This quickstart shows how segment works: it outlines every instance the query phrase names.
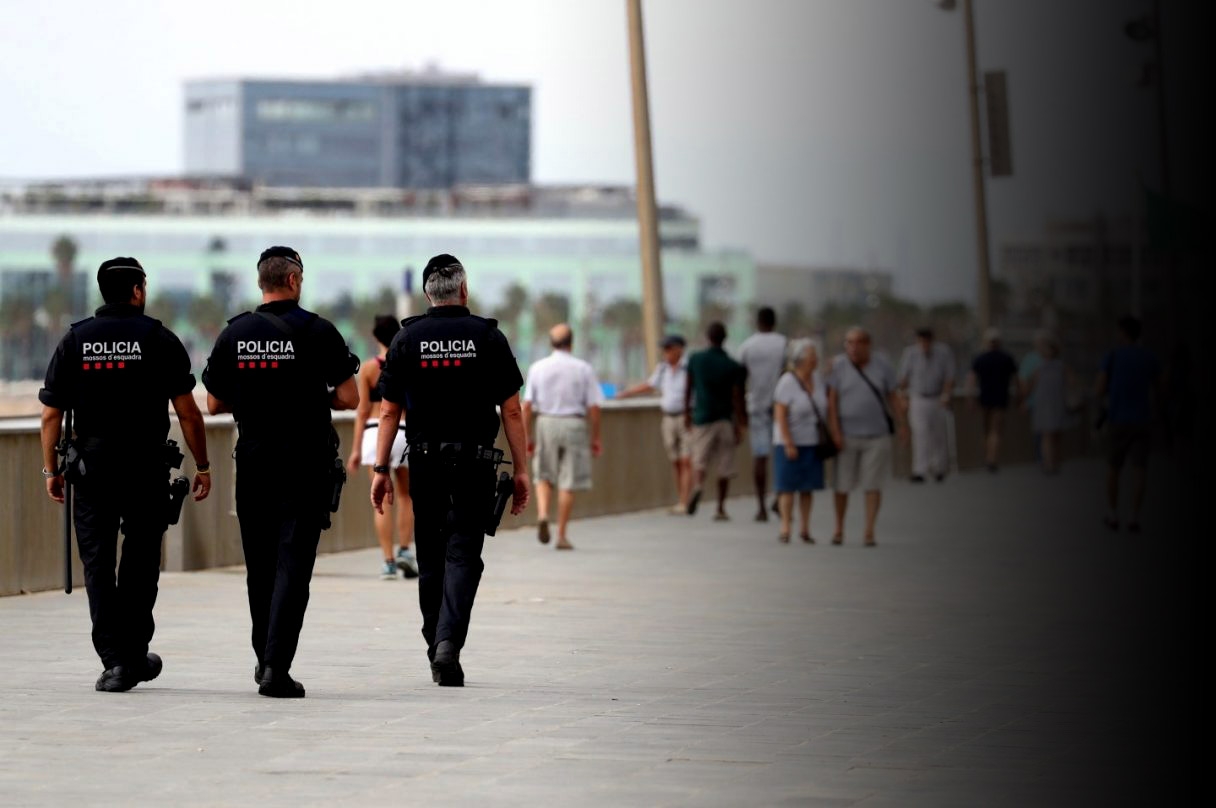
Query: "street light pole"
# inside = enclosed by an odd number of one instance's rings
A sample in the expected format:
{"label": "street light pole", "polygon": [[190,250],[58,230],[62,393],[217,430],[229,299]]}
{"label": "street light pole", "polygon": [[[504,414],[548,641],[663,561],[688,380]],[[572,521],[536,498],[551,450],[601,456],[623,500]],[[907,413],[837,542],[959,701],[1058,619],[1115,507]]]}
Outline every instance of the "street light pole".
{"label": "street light pole", "polygon": [[978,79],[973,10],[973,0],[962,0],[965,32],[971,141],[978,264],[977,315],[981,331],[991,326],[991,274],[990,269],[983,153],[982,151],[979,103],[980,88]]}
{"label": "street light pole", "polygon": [[641,0],[627,0],[628,23],[630,50],[636,169],[637,174],[636,189],[642,270],[642,296],[643,322],[647,367],[654,367],[659,362],[659,347],[664,321],[664,305],[660,258],[658,222],[654,183],[648,96],[644,46]]}

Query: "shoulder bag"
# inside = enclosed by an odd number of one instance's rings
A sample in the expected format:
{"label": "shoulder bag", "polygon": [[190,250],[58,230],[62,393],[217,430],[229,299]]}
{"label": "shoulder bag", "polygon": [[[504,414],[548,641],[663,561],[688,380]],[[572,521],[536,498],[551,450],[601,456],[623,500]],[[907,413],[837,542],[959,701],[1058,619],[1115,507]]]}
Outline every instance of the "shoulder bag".
{"label": "shoulder bag", "polygon": [[894,423],[882,394],[868,377],[857,363],[850,360],[850,362],[867,385],[871,389],[878,400],[882,409],[888,428],[888,434],[892,434],[895,432]]}
{"label": "shoulder bag", "polygon": [[839,451],[839,447],[832,438],[826,422],[815,401],[811,388],[797,375],[797,374],[793,374],[807,395],[817,419],[816,425],[818,442],[816,448],[816,454],[822,462],[837,455]]}

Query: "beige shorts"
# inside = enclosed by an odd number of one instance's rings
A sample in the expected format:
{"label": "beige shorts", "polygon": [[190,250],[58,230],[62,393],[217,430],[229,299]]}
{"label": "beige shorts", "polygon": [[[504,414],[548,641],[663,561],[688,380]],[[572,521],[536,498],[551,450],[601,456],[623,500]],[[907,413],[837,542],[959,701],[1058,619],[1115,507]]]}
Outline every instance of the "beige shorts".
{"label": "beige shorts", "polygon": [[892,452],[892,441],[890,435],[874,437],[855,437],[845,436],[845,446],[835,458],[834,488],[838,492],[845,493],[859,488],[864,491],[880,491],[891,474]]}
{"label": "beige shorts", "polygon": [[673,462],[689,458],[692,452],[691,439],[691,432],[685,425],[685,418],[683,414],[675,415],[663,414],[661,424],[661,434],[663,443],[669,459]]}
{"label": "beige shorts", "polygon": [[537,418],[535,440],[536,448],[533,463],[533,475],[537,481],[544,481],[557,486],[559,490],[589,490],[592,484],[592,468],[588,426],[584,418],[543,416]]}
{"label": "beige shorts", "polygon": [[693,425],[691,432],[691,450],[692,464],[695,469],[703,470],[708,474],[716,474],[718,478],[730,478],[736,475],[736,464],[737,446],[733,423],[727,420],[721,420],[704,425]]}

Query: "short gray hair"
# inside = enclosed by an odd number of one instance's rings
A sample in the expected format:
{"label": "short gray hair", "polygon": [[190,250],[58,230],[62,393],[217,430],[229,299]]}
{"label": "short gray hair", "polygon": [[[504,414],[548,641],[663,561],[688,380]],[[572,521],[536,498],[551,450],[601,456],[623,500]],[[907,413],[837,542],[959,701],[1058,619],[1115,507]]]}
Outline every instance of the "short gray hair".
{"label": "short gray hair", "polygon": [[793,370],[809,353],[813,351],[818,359],[820,354],[818,342],[809,338],[798,338],[790,341],[787,349],[788,365],[789,369]]}
{"label": "short gray hair", "polygon": [[446,304],[459,303],[461,287],[467,282],[467,276],[462,264],[455,263],[442,268],[437,269],[429,276],[424,285],[424,291],[433,304]]}

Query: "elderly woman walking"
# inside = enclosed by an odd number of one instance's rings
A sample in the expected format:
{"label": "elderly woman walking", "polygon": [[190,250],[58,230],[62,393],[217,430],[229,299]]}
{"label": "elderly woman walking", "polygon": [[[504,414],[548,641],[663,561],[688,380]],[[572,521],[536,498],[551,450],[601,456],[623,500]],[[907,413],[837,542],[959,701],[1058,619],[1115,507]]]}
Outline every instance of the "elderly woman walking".
{"label": "elderly woman walking", "polygon": [[773,428],[774,464],[781,525],[779,541],[789,543],[795,492],[798,496],[800,536],[804,542],[814,544],[809,525],[813,491],[824,489],[824,466],[817,450],[819,423],[826,423],[827,401],[825,388],[814,379],[820,356],[815,343],[806,338],[790,343],[788,369],[778,380],[774,394],[774,424]]}

